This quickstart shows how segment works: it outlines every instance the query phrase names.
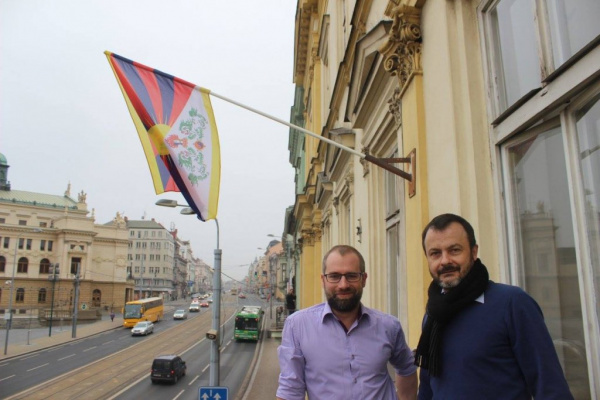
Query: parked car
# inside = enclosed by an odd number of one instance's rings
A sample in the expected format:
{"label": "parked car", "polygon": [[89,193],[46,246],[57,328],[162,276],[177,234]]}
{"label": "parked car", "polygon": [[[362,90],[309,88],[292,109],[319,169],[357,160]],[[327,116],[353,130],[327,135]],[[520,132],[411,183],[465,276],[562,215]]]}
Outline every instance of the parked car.
{"label": "parked car", "polygon": [[141,321],[143,322],[138,322],[132,329],[132,333],[131,331],[132,336],[140,335],[144,335],[145,336],[149,334],[153,333],[154,324],[152,322],[148,321]]}
{"label": "parked car", "polygon": [[209,297],[207,300],[208,303],[213,303],[213,301],[212,297]]}
{"label": "parked car", "polygon": [[174,384],[182,377],[186,375],[186,368],[187,370],[186,362],[176,355],[163,355],[155,358],[152,364],[150,377],[153,384],[162,381],[168,381]]}
{"label": "parked car", "polygon": [[209,307],[209,303],[207,302],[202,302],[201,304],[200,302],[200,307],[204,308]]}
{"label": "parked car", "polygon": [[177,320],[178,319],[187,319],[187,312],[183,309],[178,309],[180,310],[176,310],[173,315],[173,318]]}
{"label": "parked car", "polygon": [[266,295],[262,293],[260,295],[260,299],[266,299]]}
{"label": "parked car", "polygon": [[244,293],[240,293],[238,296],[238,298],[242,299],[246,299],[246,295]]}
{"label": "parked car", "polygon": [[200,310],[200,305],[197,303],[192,303],[189,307],[189,312],[199,312]]}

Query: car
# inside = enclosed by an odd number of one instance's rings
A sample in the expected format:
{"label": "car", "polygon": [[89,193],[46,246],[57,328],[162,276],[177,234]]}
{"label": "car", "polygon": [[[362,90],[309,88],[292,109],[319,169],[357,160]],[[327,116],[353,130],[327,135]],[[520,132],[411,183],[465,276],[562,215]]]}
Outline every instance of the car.
{"label": "car", "polygon": [[186,375],[187,366],[185,361],[182,360],[180,356],[174,355],[164,355],[154,358],[152,364],[150,377],[153,384],[162,381],[172,382],[174,385],[182,377]]}
{"label": "car", "polygon": [[266,299],[266,295],[262,293],[260,295],[260,299]]}
{"label": "car", "polygon": [[240,293],[238,296],[238,298],[242,299],[246,299],[246,295],[244,293]]}
{"label": "car", "polygon": [[213,303],[213,301],[212,297],[209,297],[207,300],[208,303]]}
{"label": "car", "polygon": [[192,303],[189,307],[189,311],[192,312],[199,312],[200,310],[200,305],[197,303]]}
{"label": "car", "polygon": [[200,302],[200,307],[204,308],[209,307],[209,303],[207,302],[202,302],[201,304]]}
{"label": "car", "polygon": [[132,336],[143,335],[145,336],[149,334],[153,333],[154,325],[152,322],[148,321],[143,321],[139,322],[133,327],[131,332]]}
{"label": "car", "polygon": [[173,318],[177,320],[178,319],[187,319],[187,312],[183,309],[178,309],[180,310],[176,310],[173,315]]}

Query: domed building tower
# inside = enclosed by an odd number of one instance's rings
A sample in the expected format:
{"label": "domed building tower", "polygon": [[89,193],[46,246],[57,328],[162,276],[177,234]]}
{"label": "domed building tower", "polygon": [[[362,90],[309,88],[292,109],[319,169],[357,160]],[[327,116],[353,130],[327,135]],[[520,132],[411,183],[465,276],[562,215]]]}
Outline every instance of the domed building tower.
{"label": "domed building tower", "polygon": [[9,165],[8,165],[6,157],[4,155],[0,153],[0,190],[9,191],[10,189],[10,183],[7,178],[8,176],[8,171]]}

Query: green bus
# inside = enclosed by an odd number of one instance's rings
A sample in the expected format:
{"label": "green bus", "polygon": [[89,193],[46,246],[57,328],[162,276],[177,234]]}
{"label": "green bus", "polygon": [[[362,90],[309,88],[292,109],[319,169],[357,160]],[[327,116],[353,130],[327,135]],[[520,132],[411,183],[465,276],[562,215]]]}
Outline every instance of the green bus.
{"label": "green bus", "polygon": [[258,341],[260,337],[262,326],[262,317],[264,313],[260,306],[245,306],[235,315],[234,340],[249,340]]}

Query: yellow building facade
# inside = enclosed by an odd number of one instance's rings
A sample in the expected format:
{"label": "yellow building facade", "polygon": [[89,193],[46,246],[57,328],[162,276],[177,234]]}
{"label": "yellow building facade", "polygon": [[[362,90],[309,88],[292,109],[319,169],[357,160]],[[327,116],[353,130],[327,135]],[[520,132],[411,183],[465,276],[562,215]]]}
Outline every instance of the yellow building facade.
{"label": "yellow building facade", "polygon": [[600,110],[600,30],[591,15],[600,16],[598,2],[585,0],[575,8],[571,3],[499,0],[395,0],[335,1],[303,0],[297,1],[294,80],[303,101],[294,108],[303,110],[304,128],[354,149],[381,159],[399,158],[401,162],[394,165],[413,176],[410,182],[352,154],[309,137],[304,137],[302,172],[297,171],[297,194],[290,234],[294,235],[298,254],[296,280],[299,309],[324,301],[320,279],[322,255],[334,244],[351,244],[365,255],[368,277],[363,299],[366,304],[397,316],[404,326],[410,346],[417,346],[428,290],[431,281],[421,243],[421,231],[433,216],[448,212],[460,214],[473,224],[480,247],[480,256],[490,271],[491,280],[522,286],[540,303],[575,398],[598,398],[600,383],[599,315],[600,281]]}

